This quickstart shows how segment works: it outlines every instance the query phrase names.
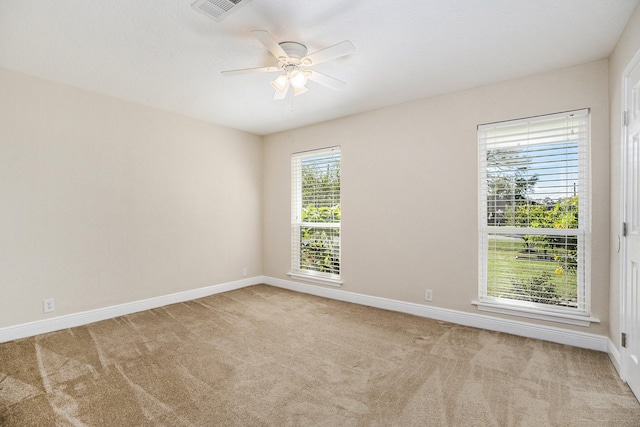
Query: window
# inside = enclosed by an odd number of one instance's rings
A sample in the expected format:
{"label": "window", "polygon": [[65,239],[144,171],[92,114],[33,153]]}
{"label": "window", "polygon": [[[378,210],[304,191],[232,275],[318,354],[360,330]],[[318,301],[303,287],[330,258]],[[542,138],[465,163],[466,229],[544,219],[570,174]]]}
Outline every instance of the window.
{"label": "window", "polygon": [[589,291],[588,287],[590,223],[589,159],[589,110],[582,110],[478,126],[480,170],[479,206],[480,274],[479,307],[498,307],[523,312],[548,314],[552,317],[589,316]]}
{"label": "window", "polygon": [[307,280],[314,280],[329,284],[340,285],[341,252],[340,235],[341,216],[340,193],[340,147],[334,147],[325,149],[293,154],[291,166],[292,186],[291,190],[292,254],[290,275]]}

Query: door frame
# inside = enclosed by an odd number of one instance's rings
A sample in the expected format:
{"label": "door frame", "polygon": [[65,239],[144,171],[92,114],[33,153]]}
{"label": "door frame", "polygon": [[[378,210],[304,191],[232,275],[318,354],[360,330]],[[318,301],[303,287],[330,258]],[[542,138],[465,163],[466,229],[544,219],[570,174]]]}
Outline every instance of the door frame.
{"label": "door frame", "polygon": [[[627,163],[628,159],[627,150],[628,127],[625,123],[625,113],[630,109],[630,101],[628,94],[629,77],[635,66],[640,66],[640,50],[638,50],[624,70],[621,77],[621,111],[619,125],[621,130],[620,165],[620,192],[620,222],[618,231],[619,241],[620,265],[620,332],[625,334],[628,330],[630,325],[627,324],[627,315],[626,310],[627,304],[627,239],[624,233],[624,224],[628,222],[627,213],[627,199],[629,188],[627,180],[628,176]],[[627,361],[628,357],[627,348],[621,346],[621,336],[614,339],[619,344],[620,352],[620,376],[623,381],[627,382],[627,371],[628,370]],[[636,397],[640,400],[640,395]]]}

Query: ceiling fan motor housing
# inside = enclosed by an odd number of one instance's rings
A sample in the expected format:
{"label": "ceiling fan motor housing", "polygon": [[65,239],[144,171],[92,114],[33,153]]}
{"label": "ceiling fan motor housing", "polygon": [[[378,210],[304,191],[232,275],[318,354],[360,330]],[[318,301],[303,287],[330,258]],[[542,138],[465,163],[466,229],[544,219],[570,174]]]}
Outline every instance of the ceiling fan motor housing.
{"label": "ceiling fan motor housing", "polygon": [[307,52],[307,47],[301,43],[289,41],[279,43],[280,46],[285,52],[289,57],[289,61],[285,58],[279,58],[283,63],[285,65],[291,64],[296,65],[301,65],[302,58],[306,56]]}

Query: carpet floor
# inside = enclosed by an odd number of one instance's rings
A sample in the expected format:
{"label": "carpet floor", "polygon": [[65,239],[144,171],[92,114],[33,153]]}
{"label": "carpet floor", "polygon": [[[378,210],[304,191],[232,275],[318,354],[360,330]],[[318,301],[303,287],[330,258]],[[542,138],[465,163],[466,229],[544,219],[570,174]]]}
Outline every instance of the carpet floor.
{"label": "carpet floor", "polygon": [[554,426],[640,426],[640,404],[617,375],[606,354],[311,296],[263,285],[259,285],[87,325],[0,344],[0,426]]}

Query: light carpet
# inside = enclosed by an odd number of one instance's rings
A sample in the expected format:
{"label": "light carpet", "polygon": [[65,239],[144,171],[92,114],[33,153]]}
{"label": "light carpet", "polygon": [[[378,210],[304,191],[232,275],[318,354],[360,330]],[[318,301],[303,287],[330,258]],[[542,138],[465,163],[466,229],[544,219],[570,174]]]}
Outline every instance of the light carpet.
{"label": "light carpet", "polygon": [[472,328],[258,285],[217,295],[56,332],[0,344],[0,425],[7,426],[544,426],[640,426],[640,404],[619,377],[604,353]]}

